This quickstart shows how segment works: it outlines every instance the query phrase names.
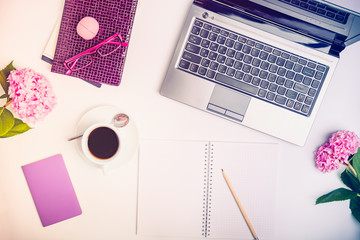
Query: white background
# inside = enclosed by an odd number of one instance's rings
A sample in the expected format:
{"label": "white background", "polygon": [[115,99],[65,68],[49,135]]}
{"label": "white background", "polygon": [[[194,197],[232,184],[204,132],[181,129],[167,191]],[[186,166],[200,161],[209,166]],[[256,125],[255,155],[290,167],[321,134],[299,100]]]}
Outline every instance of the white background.
{"label": "white background", "polygon": [[[276,239],[280,240],[327,239],[341,240],[360,239],[360,224],[351,216],[348,201],[319,205],[314,204],[317,197],[334,189],[343,186],[339,178],[342,169],[328,174],[323,174],[315,168],[313,152],[326,141],[330,133],[341,129],[354,131],[360,136],[360,91],[359,63],[360,43],[355,44],[345,49],[341,54],[341,58],[305,146],[299,147],[184,105],[161,96],[159,90],[164,77],[191,0],[140,0],[138,6],[121,85],[119,87],[103,86],[100,90],[81,80],[52,73],[49,65],[41,60],[41,55],[64,5],[62,0],[0,1],[0,68],[5,67],[12,59],[16,68],[29,67],[45,75],[50,79],[58,99],[58,104],[51,114],[33,129],[22,135],[7,139],[0,139],[0,239],[112,239],[138,239],[135,234],[136,212],[137,163],[135,156],[127,165],[113,171],[109,176],[103,176],[101,170],[85,164],[77,152],[75,143],[65,140],[73,134],[76,123],[87,110],[100,105],[112,104],[126,110],[132,115],[138,127],[140,138],[241,141],[250,142],[276,142],[280,144],[280,158],[278,162],[277,196]],[[58,153],[62,153],[83,211],[81,216],[44,228],[41,224],[21,169],[23,165]],[[360,11],[360,1],[350,0],[343,3],[349,8]],[[340,4],[340,0],[332,0]]]}

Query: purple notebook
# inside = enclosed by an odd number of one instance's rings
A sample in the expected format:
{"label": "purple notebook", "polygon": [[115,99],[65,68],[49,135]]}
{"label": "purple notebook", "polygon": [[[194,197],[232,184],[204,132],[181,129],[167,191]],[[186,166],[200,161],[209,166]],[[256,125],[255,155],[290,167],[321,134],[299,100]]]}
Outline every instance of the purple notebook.
{"label": "purple notebook", "polygon": [[45,227],[79,215],[82,213],[82,212],[71,181],[63,159],[62,155],[58,154],[47,158],[22,166],[23,171],[42,224]]}
{"label": "purple notebook", "polygon": [[[51,71],[57,73],[64,74],[67,70],[64,65],[64,61],[96,45],[116,33],[120,33],[125,42],[129,42],[132,27],[137,4],[137,0],[108,0],[104,1],[94,0],[66,0],[65,3],[56,47],[53,64]],[[73,72],[69,75],[88,81],[107,84],[116,86],[120,84],[127,51],[126,46],[107,56],[101,58],[97,53],[93,54],[93,61],[90,66],[78,71]],[[99,32],[92,40],[85,40],[78,35],[76,29],[78,22],[87,15],[94,18],[99,22]]]}

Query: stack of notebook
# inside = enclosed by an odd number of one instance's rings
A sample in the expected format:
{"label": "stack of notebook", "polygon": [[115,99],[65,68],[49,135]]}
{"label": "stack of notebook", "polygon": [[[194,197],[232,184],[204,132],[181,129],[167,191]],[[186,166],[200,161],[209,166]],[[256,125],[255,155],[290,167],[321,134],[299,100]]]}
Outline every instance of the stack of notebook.
{"label": "stack of notebook", "polygon": [[[65,74],[67,70],[64,65],[64,61],[96,45],[116,33],[120,33],[124,42],[129,42],[137,4],[137,0],[123,0],[119,1],[115,0],[102,1],[92,0],[65,0],[64,8],[58,33],[56,48],[52,64],[51,71],[56,73]],[[79,78],[99,86],[100,84],[118,85],[120,84],[127,51],[127,47],[123,47],[110,55],[103,57],[95,53],[93,56],[93,61],[91,65],[78,71],[72,72],[70,76]],[[89,40],[85,40],[77,34],[76,27],[80,20],[87,16],[95,18],[99,24],[99,31],[93,39]]]}

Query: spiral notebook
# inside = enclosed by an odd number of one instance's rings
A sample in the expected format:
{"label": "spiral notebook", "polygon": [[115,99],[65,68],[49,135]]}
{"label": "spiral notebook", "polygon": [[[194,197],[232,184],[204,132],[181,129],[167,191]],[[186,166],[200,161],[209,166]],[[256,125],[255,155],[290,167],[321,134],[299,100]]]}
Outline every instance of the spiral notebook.
{"label": "spiral notebook", "polygon": [[[91,0],[65,0],[65,2],[56,48],[51,71],[57,73],[64,74],[67,70],[64,65],[64,61],[96,45],[116,33],[120,33],[125,42],[129,42],[134,19],[137,5],[137,0],[109,0],[105,1]],[[80,70],[72,72],[70,76],[76,77],[84,80],[111,85],[118,85],[120,84],[125,62],[127,47],[124,47],[105,57],[101,57],[97,54],[93,54],[93,61],[90,66]],[[99,31],[93,39],[89,40],[85,40],[78,35],[76,29],[78,22],[87,15],[94,18],[99,22]]]}
{"label": "spiral notebook", "polygon": [[222,175],[221,168],[226,172],[256,232],[260,239],[273,239],[276,201],[276,168],[278,145],[270,143],[254,143],[194,141],[158,140],[143,140],[140,146],[139,163],[139,176],[137,220],[137,234],[160,237],[195,237],[229,239],[253,239],[251,234]]}

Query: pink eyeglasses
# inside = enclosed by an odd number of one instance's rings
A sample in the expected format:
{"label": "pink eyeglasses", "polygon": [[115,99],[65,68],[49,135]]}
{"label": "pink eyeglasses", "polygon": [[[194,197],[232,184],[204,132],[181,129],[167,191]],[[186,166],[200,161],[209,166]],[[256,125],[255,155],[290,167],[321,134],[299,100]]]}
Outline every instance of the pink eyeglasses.
{"label": "pink eyeglasses", "polygon": [[74,71],[77,71],[81,69],[85,68],[92,64],[93,60],[93,56],[91,56],[97,52],[100,56],[104,57],[111,54],[117,50],[121,47],[125,47],[128,46],[128,43],[123,42],[120,34],[118,33],[117,33],[112,36],[106,39],[100,43],[95,46],[90,48],[85,51],[74,56],[66,60],[65,61],[64,63],[65,67],[69,70],[64,74],[69,75]]}

